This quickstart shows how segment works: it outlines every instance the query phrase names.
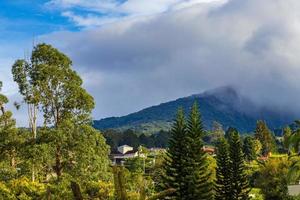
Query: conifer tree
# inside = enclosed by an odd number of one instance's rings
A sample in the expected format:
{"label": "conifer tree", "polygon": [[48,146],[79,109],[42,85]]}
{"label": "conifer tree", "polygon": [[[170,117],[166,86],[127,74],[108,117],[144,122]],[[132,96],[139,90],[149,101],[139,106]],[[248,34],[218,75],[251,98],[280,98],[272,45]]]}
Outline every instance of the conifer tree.
{"label": "conifer tree", "polygon": [[275,150],[275,141],[271,132],[267,126],[267,124],[263,121],[261,120],[257,122],[257,124],[255,132],[255,138],[259,140],[261,142],[262,146],[262,154],[266,156],[271,152]]}
{"label": "conifer tree", "polygon": [[211,174],[208,166],[207,157],[206,153],[202,149],[203,145],[203,141],[202,139],[205,133],[204,131],[197,103],[194,103],[190,115],[187,125],[187,132],[186,147],[187,153],[185,165],[184,169],[186,176],[184,179],[183,185],[187,188],[187,193],[185,194],[183,199],[190,200],[199,200],[197,199],[205,200],[209,200],[213,199],[213,186],[211,178]]}
{"label": "conifer tree", "polygon": [[215,186],[216,194],[215,199],[218,200],[232,200],[231,185],[231,175],[232,173],[230,160],[229,153],[229,149],[227,141],[223,138],[221,138],[217,146],[217,155],[216,159],[217,161],[216,178],[216,182]]}
{"label": "conifer tree", "polygon": [[163,180],[162,186],[161,190],[174,189],[177,191],[170,196],[165,199],[171,199],[182,200],[184,192],[187,189],[183,187],[183,177],[185,176],[183,173],[185,165],[184,159],[186,158],[185,149],[186,126],[183,109],[179,109],[177,115],[175,122],[172,129],[167,152],[164,163],[164,174],[162,178]]}
{"label": "conifer tree", "polygon": [[291,142],[290,140],[292,139],[290,139],[292,135],[292,131],[290,127],[288,126],[284,128],[283,131],[283,146],[286,151],[290,154],[290,144],[291,146],[290,142]]}
{"label": "conifer tree", "polygon": [[245,158],[247,161],[251,161],[255,159],[256,159],[256,155],[255,146],[254,140],[251,136],[247,136],[244,140],[243,149],[243,153],[244,151]]}
{"label": "conifer tree", "polygon": [[230,162],[230,167],[232,171],[231,178],[231,192],[232,196],[231,200],[248,200],[249,198],[249,191],[250,191],[249,187],[248,178],[246,173],[245,168],[244,156],[242,151],[242,147],[239,134],[238,131],[233,129],[229,134],[228,143],[229,141],[229,150]]}

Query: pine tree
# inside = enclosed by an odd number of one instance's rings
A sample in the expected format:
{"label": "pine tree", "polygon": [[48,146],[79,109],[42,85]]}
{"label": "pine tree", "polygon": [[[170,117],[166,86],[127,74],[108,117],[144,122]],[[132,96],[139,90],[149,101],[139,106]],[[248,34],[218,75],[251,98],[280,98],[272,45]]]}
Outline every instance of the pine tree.
{"label": "pine tree", "polygon": [[215,186],[216,194],[215,199],[218,200],[232,200],[231,185],[231,176],[232,172],[230,168],[231,167],[229,153],[229,149],[227,141],[223,138],[221,138],[217,146],[217,154],[216,158],[217,162],[216,177],[216,182]]}
{"label": "pine tree", "polygon": [[211,174],[208,165],[206,152],[202,151],[203,144],[202,137],[204,136],[204,132],[202,123],[197,103],[195,103],[192,108],[189,119],[187,125],[187,132],[186,147],[187,153],[184,171],[185,171],[186,176],[183,183],[184,187],[187,188],[187,192],[182,199],[191,200],[199,200],[197,199],[205,200],[209,200],[213,199],[213,186],[211,178]]}
{"label": "pine tree", "polygon": [[283,131],[283,145],[284,149],[288,152],[289,155],[290,153],[290,144],[291,140],[290,142],[291,139],[290,139],[292,135],[292,131],[290,127],[288,126],[284,128]]}
{"label": "pine tree", "polygon": [[173,126],[169,142],[169,145],[164,163],[164,174],[162,178],[163,179],[162,190],[173,189],[177,191],[170,196],[165,199],[172,199],[181,200],[183,199],[183,195],[186,190],[183,186],[183,176],[184,178],[183,170],[185,166],[185,162],[184,159],[186,158],[185,151],[186,126],[183,109],[179,109],[177,115],[176,120]]}
{"label": "pine tree", "polygon": [[262,154],[266,156],[271,152],[275,150],[275,141],[273,136],[271,132],[267,126],[267,125],[263,120],[262,122],[261,120],[257,122],[257,126],[255,132],[255,138],[259,140],[261,142],[262,146]]}
{"label": "pine tree", "polygon": [[244,161],[244,156],[242,151],[242,147],[239,134],[237,130],[232,130],[229,134],[229,139],[228,137],[229,145],[230,164],[232,172],[231,177],[231,190],[232,196],[231,200],[248,200],[249,198],[249,190],[250,192],[249,186],[247,174],[246,175],[245,169],[246,167]]}
{"label": "pine tree", "polygon": [[256,159],[256,155],[255,146],[254,140],[251,136],[247,136],[244,140],[243,149],[243,153],[244,151],[245,158],[247,161],[251,161],[255,159]]}

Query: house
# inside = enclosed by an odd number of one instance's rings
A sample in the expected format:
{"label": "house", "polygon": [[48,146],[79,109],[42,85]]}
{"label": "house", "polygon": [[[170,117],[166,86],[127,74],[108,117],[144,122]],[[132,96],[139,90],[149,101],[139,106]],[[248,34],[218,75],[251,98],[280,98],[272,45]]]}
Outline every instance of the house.
{"label": "house", "polygon": [[288,188],[288,194],[292,196],[298,196],[300,193],[300,185],[289,185]]}
{"label": "house", "polygon": [[120,146],[117,148],[120,153],[125,154],[130,151],[133,151],[133,147],[127,145],[123,145],[121,146]]}
{"label": "house", "polygon": [[214,155],[215,153],[215,148],[211,147],[209,147],[204,146],[202,147],[202,151],[203,151],[208,154],[210,155]]}
{"label": "house", "polygon": [[117,148],[118,152],[111,154],[111,158],[112,158],[113,165],[122,165],[126,159],[138,157],[145,157],[145,155],[144,154],[140,154],[139,152],[134,150],[133,147],[132,147],[128,145],[122,145]]}

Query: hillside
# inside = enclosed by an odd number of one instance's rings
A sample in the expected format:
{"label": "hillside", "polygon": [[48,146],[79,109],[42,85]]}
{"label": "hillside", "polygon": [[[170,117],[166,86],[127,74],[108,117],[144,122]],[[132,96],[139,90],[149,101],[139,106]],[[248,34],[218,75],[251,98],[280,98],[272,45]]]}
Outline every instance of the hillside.
{"label": "hillside", "polygon": [[246,132],[253,131],[257,120],[261,119],[265,120],[272,129],[278,128],[290,123],[294,120],[294,117],[288,113],[282,113],[273,109],[262,107],[256,105],[246,98],[241,96],[236,90],[230,87],[223,87],[207,91],[203,93],[182,98],[144,109],[138,112],[121,117],[112,117],[94,121],[94,127],[101,130],[110,129],[116,129],[120,130],[131,129],[145,133],[153,133],[162,129],[167,130],[169,129],[176,113],[178,107],[183,107],[187,114],[195,101],[198,102],[204,123],[205,128],[209,129],[213,121],[216,121],[222,124],[224,128],[231,127],[229,126],[235,127],[242,132]]}

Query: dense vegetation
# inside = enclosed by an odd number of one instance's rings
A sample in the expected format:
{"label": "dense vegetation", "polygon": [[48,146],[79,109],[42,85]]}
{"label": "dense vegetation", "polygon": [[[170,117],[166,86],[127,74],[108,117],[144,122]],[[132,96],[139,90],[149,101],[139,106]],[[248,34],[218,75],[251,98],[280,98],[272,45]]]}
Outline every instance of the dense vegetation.
{"label": "dense vegetation", "polygon": [[[249,200],[280,200],[299,199],[299,197],[289,195],[288,185],[298,183],[300,179],[300,160],[299,156],[300,132],[300,122],[296,121],[293,126],[284,128],[283,137],[279,138],[269,129],[265,121],[258,121],[253,134],[241,135],[237,129],[229,127],[225,132],[221,124],[213,121],[211,130],[205,130],[201,115],[198,108],[198,102],[194,102],[188,112],[182,108],[178,110],[176,118],[170,131],[149,135],[131,130],[122,133],[112,130],[108,130],[102,133],[92,127],[91,112],[94,107],[94,100],[82,86],[83,82],[79,76],[72,68],[72,62],[68,57],[51,46],[46,44],[40,44],[33,48],[30,60],[17,60],[12,67],[13,80],[18,84],[20,93],[23,97],[23,101],[15,104],[17,108],[21,106],[27,106],[29,128],[18,128],[11,112],[6,109],[9,99],[1,93],[0,96],[0,199],[66,199],[131,200],[151,200],[160,199],[189,200]],[[117,147],[124,144],[132,145],[138,152],[138,156],[126,159],[122,165],[113,165],[109,158],[111,152],[116,151]],[[204,151],[207,145],[215,147],[216,155],[209,155]],[[149,150],[150,147],[162,147],[166,150],[153,151]],[[44,121],[43,125],[38,127],[37,121]],[[38,113],[42,113],[44,118],[40,119]],[[2,88],[2,82],[0,82],[0,92]]]}

